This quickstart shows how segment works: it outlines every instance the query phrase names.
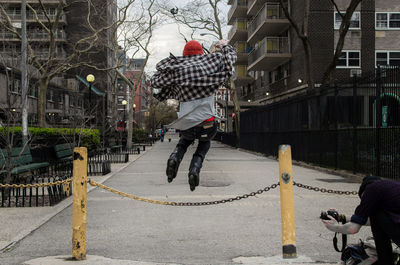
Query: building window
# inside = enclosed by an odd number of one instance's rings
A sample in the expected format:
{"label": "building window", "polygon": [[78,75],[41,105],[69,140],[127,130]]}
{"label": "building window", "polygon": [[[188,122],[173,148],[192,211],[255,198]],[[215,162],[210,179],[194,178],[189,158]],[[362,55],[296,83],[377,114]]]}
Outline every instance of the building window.
{"label": "building window", "polygon": [[48,90],[47,93],[47,101],[52,102],[54,102],[54,91],[52,90]]}
{"label": "building window", "polygon": [[337,68],[359,68],[361,64],[360,61],[360,51],[342,51],[337,63]]}
{"label": "building window", "polygon": [[[360,13],[361,12],[357,11],[355,12],[354,12],[350,21],[350,24],[349,29],[351,30],[360,29],[361,25],[361,18]],[[339,29],[342,22],[342,16],[338,13],[340,12],[335,12],[334,15],[334,29],[338,30]],[[341,12],[342,15],[346,14],[344,13],[346,12]]]}
{"label": "building window", "polygon": [[392,66],[400,66],[400,51],[377,51],[376,54],[376,66],[380,65],[383,66],[389,65]]}
{"label": "building window", "polygon": [[12,80],[9,80],[8,86],[9,84],[9,91],[15,93],[21,93],[21,87],[20,80],[16,79]]}
{"label": "building window", "polygon": [[389,12],[378,12],[380,13],[376,13],[376,29],[400,29],[400,12],[395,13]]}
{"label": "building window", "polygon": [[36,85],[32,85],[30,86],[29,87],[29,91],[28,95],[31,97],[37,98],[38,94],[38,87]]}

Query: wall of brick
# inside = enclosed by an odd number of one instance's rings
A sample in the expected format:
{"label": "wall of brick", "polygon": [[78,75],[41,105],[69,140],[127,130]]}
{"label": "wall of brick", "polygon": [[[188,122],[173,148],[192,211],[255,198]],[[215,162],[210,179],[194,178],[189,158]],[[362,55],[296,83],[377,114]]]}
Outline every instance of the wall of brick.
{"label": "wall of brick", "polygon": [[361,65],[364,76],[371,72],[375,71],[375,41],[373,41],[375,38],[375,0],[363,0],[361,3],[361,12],[362,30],[361,35],[362,33],[361,40]]}

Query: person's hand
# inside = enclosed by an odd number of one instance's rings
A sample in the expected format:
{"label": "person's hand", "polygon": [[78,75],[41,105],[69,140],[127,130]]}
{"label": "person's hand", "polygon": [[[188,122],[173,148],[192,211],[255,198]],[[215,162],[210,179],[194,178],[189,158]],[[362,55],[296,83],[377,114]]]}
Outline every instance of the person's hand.
{"label": "person's hand", "polygon": [[216,46],[217,48],[221,48],[219,47],[224,46],[228,44],[228,40],[227,40],[221,39],[223,40],[220,40]]}
{"label": "person's hand", "polygon": [[327,229],[334,232],[337,232],[339,227],[342,225],[338,223],[332,216],[328,215],[327,215],[330,220],[321,220],[324,224]]}

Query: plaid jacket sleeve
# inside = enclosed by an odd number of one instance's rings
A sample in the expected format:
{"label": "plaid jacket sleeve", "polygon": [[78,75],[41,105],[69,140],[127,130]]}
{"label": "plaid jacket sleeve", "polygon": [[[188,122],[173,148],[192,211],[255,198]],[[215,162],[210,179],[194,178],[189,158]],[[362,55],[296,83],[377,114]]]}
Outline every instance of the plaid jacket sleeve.
{"label": "plaid jacket sleeve", "polygon": [[183,56],[176,57],[172,55],[158,63],[156,67],[157,71],[151,79],[151,86],[162,91],[154,96],[160,101],[171,98],[181,101],[189,101],[201,98],[207,97],[213,94],[215,90],[233,74],[233,64],[237,57],[236,52],[232,46],[228,45],[221,46],[221,52],[205,55]]}

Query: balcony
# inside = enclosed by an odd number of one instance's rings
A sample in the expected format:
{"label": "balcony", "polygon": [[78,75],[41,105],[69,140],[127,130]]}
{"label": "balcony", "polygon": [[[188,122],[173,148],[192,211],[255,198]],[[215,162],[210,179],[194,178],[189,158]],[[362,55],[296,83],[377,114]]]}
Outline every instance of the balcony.
{"label": "balcony", "polygon": [[[51,4],[58,5],[60,4],[60,1],[58,0],[45,0],[41,1],[37,0],[26,0],[26,3],[29,4],[38,4],[42,2],[45,5]],[[21,4],[21,0],[6,0],[2,2],[4,2],[8,4]],[[63,3],[66,4],[66,1],[64,0]]]}
{"label": "balcony", "polygon": [[288,37],[266,37],[261,41],[259,46],[253,51],[249,54],[248,65],[249,65],[248,69],[252,71],[256,71],[261,70],[266,71],[270,71],[274,69],[278,66],[287,62],[291,59],[291,55],[290,50],[289,41]]}
{"label": "balcony", "polygon": [[240,19],[236,19],[235,22],[230,30],[228,34],[228,39],[230,44],[233,44],[238,41],[246,41],[247,39],[247,24],[246,20]]}
{"label": "balcony", "polygon": [[17,35],[14,34],[10,32],[6,32],[2,31],[4,32],[0,32],[0,40],[3,41],[20,41],[20,40]]}
{"label": "balcony", "polygon": [[[28,32],[27,36],[30,41],[44,41],[48,42],[50,37],[48,33],[46,32]],[[55,40],[58,41],[65,41],[67,40],[66,35],[64,31],[57,31],[55,35]]]}
{"label": "balcony", "polygon": [[233,79],[236,85],[239,86],[247,85],[253,81],[253,79],[249,74],[248,76],[247,65],[236,65],[235,67],[234,65],[235,73]]}
{"label": "balcony", "polygon": [[[43,41],[48,42],[49,40],[49,34],[46,32],[29,32],[28,30],[27,37],[29,41],[34,41],[38,42],[39,41]],[[16,35],[10,32],[0,32],[0,40],[3,41],[16,41],[20,42],[20,38]],[[56,32],[55,36],[55,40],[58,41],[65,41],[67,40],[65,32]]]}
{"label": "balcony", "polygon": [[235,48],[237,53],[237,57],[236,64],[247,64],[249,51],[249,47],[246,42],[237,42],[234,44],[234,48]]}
{"label": "balcony", "polygon": [[[48,60],[49,58],[49,53],[45,51],[35,51],[35,56],[40,60]],[[55,52],[52,59],[55,60],[64,60],[67,56],[66,52],[64,51],[59,51]]]}
{"label": "balcony", "polygon": [[247,0],[234,0],[233,3],[233,4],[228,12],[228,25],[232,25],[234,23],[235,19],[240,17],[245,18],[246,18],[247,10]]}
{"label": "balcony", "polygon": [[258,13],[253,20],[249,22],[248,27],[248,42],[253,43],[260,39],[260,36],[275,36],[280,34],[284,32],[288,29],[290,25],[289,21],[286,17],[280,4],[267,2],[264,6]]}
{"label": "balcony", "polygon": [[[12,12],[7,12],[7,16],[13,21],[19,21],[23,18],[21,18],[21,14],[20,12],[10,13]],[[37,20],[33,12],[31,11],[27,11],[26,16],[27,23],[28,22],[37,22]],[[48,19],[45,13],[38,11],[37,14],[38,19],[43,22],[47,22],[49,20]],[[51,21],[55,21],[56,19],[56,14],[52,14],[48,13],[47,15]],[[62,14],[59,19],[59,22],[66,23],[66,18],[65,14]]]}

